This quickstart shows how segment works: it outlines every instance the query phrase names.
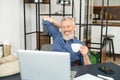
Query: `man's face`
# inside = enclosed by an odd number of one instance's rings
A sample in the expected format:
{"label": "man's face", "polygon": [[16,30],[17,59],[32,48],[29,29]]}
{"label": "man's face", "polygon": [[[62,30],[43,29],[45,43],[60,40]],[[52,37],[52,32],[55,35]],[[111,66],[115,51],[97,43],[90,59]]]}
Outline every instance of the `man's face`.
{"label": "man's face", "polygon": [[76,27],[72,22],[71,20],[64,20],[66,21],[62,21],[61,24],[61,30],[63,37],[65,40],[69,40],[74,38],[74,34]]}

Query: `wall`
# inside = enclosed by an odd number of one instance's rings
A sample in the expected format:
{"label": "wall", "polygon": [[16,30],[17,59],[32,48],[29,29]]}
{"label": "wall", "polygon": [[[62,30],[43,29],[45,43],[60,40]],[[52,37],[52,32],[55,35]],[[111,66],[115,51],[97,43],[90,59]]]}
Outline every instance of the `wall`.
{"label": "wall", "polygon": [[20,8],[21,5],[20,4],[22,0],[0,0],[0,42],[4,41],[9,40],[12,47],[12,53],[16,53],[16,50],[23,47],[21,44],[22,39],[20,39],[24,37],[20,35],[21,31],[21,27],[23,27],[23,25],[19,23],[22,21],[20,21],[20,17],[22,17],[22,14],[21,16],[19,15],[23,13],[20,12],[20,10],[22,7]]}
{"label": "wall", "polygon": [[[113,38],[114,42],[115,53],[118,54],[120,54],[120,52],[119,45],[120,45],[119,41],[120,39],[118,34],[119,34],[120,27],[112,26],[113,27],[109,27],[108,30],[108,34],[112,34],[116,37]],[[92,36],[92,39],[91,37],[92,42],[100,42],[100,30],[101,32],[100,28],[101,30],[100,26],[92,26],[92,34],[91,32]],[[109,0],[109,5],[112,6],[120,6],[120,0]],[[94,6],[101,6],[102,4],[102,0],[94,0]],[[119,20],[110,20],[108,21],[114,22],[118,22],[119,24]],[[91,45],[94,47],[101,47],[98,45]],[[107,0],[103,0],[106,2],[104,3],[106,6],[107,1],[106,3]],[[104,30],[105,32],[105,29]],[[108,50],[108,47],[107,48]]]}
{"label": "wall", "polygon": [[108,34],[110,34],[114,35],[113,42],[114,40],[114,50],[116,54],[120,54],[120,46],[119,48],[120,45],[120,41],[119,43],[120,39],[120,34],[119,36],[120,27],[116,26],[112,26],[111,28],[111,25],[108,29]]}
{"label": "wall", "polygon": [[[108,26],[108,34],[110,34],[114,35],[113,41],[114,43],[114,48],[115,54],[120,54],[120,49],[119,48],[120,42],[119,44],[120,39],[119,34],[118,36],[120,29],[120,27],[112,26]],[[101,33],[100,35],[101,31],[101,26],[92,26],[92,31],[91,36],[92,34],[91,39],[91,41],[96,43],[100,43],[100,39],[102,39],[100,37]],[[92,44],[91,46],[93,47],[100,48],[100,45],[98,45]],[[103,31],[104,36],[105,35],[106,29],[104,26]],[[107,46],[107,51],[109,47],[110,46]]]}

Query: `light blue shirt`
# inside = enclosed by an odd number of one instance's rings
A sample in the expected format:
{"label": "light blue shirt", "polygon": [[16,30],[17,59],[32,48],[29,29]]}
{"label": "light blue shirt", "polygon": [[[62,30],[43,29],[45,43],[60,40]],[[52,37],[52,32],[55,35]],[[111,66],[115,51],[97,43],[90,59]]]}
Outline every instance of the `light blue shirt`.
{"label": "light blue shirt", "polygon": [[74,43],[79,43],[83,45],[85,45],[85,43],[81,42],[81,41],[76,39],[76,38],[66,41],[64,40],[62,34],[59,30],[59,28],[58,28],[54,25],[48,21],[43,21],[43,25],[45,29],[46,28],[49,34],[49,35],[53,37],[53,51],[65,52],[69,52],[70,53],[71,63],[71,65],[74,61],[79,60],[80,60],[82,64],[84,63],[83,58],[83,56],[79,53],[81,52],[75,52],[77,53],[73,52],[73,51],[71,47],[71,44]]}

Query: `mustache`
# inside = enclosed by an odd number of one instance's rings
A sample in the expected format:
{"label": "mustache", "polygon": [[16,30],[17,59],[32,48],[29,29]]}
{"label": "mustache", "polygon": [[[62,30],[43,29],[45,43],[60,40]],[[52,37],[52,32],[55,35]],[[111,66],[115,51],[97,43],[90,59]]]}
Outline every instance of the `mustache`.
{"label": "mustache", "polygon": [[65,40],[69,40],[74,39],[75,34],[72,32],[71,31],[70,35],[67,36],[63,33],[62,33],[64,41]]}

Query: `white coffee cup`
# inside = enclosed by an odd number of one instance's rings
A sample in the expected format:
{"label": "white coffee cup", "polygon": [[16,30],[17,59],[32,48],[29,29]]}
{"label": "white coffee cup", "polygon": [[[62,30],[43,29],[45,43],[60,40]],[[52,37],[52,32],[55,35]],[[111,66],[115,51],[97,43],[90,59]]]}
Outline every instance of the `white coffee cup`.
{"label": "white coffee cup", "polygon": [[71,47],[73,51],[74,52],[78,52],[79,51],[81,46],[83,46],[79,43],[73,43],[72,42]]}

